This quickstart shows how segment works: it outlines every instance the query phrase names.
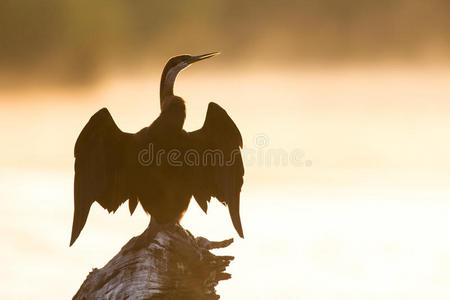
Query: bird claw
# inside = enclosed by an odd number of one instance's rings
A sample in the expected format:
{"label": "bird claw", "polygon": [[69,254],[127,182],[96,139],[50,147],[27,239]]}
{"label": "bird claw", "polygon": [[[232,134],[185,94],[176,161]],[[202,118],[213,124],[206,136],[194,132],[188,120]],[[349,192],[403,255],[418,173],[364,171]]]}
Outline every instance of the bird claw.
{"label": "bird claw", "polygon": [[145,240],[141,237],[143,236],[137,236],[132,239],[124,246],[123,246],[121,251],[123,254],[127,254],[130,252],[134,252],[139,250],[145,247],[146,245]]}
{"label": "bird claw", "polygon": [[149,229],[145,230],[142,234],[131,239],[122,249],[123,254],[126,254],[133,251],[138,251],[143,248],[146,248],[154,239],[156,237],[157,231]]}

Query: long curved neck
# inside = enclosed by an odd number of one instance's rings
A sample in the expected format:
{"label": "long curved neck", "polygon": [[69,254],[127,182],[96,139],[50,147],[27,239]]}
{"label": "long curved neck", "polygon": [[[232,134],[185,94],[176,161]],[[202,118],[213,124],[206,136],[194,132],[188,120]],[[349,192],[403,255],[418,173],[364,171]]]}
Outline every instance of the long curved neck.
{"label": "long curved neck", "polygon": [[175,81],[176,78],[178,74],[185,66],[184,66],[180,64],[170,67],[166,66],[163,71],[161,78],[160,87],[160,105],[162,109],[163,106],[164,100],[170,97],[174,96],[173,89]]}

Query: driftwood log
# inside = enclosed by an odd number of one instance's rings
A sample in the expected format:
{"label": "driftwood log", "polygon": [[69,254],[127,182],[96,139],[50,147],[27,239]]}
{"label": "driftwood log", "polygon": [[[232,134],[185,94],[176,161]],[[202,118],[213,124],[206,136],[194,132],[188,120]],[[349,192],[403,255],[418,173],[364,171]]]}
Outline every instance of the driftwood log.
{"label": "driftwood log", "polygon": [[115,257],[114,257],[101,269],[94,268],[89,274],[73,299],[203,299],[207,300],[221,298],[216,294],[215,287],[219,281],[231,278],[230,274],[224,272],[226,268],[234,257],[230,256],[217,256],[211,253],[209,249],[226,247],[232,243],[232,239],[219,242],[212,242],[202,237],[195,238],[190,232],[177,225],[170,225],[158,233],[153,241],[140,250],[134,251],[125,250],[135,237],[128,242]]}

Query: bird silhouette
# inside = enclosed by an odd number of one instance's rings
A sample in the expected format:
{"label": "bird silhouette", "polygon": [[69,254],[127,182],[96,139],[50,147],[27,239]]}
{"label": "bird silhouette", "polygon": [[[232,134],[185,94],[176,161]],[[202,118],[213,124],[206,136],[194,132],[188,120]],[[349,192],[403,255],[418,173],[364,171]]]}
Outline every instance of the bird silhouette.
{"label": "bird silhouette", "polygon": [[215,52],[197,56],[182,55],[171,58],[166,64],[162,74],[160,88],[160,115],[151,125],[134,134],[122,132],[118,127],[107,109],[103,108],[93,115],[80,133],[75,145],[74,214],[70,246],[75,242],[86,223],[90,208],[95,201],[110,212],[115,212],[121,204],[128,200],[130,213],[133,214],[138,202],[151,217],[149,228],[135,240],[132,249],[140,248],[153,239],[164,224],[179,223],[187,209],[192,196],[206,214],[212,196],[228,207],[233,225],[240,237],[244,237],[239,213],[240,194],[243,183],[244,169],[240,150],[242,146],[242,137],[236,125],[223,108],[214,102],[209,103],[205,121],[201,128],[192,132],[186,132],[183,128],[186,115],[186,108],[184,100],[173,93],[173,86],[178,73],[193,63],[212,57],[219,53]]}

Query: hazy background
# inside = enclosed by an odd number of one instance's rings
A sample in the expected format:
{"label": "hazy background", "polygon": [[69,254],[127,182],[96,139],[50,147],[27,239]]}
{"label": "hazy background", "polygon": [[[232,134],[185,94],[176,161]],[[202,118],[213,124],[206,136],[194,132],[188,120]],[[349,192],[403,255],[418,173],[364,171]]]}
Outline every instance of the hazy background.
{"label": "hazy background", "polygon": [[199,54],[221,50],[221,55],[194,65],[179,76],[174,91],[187,101],[187,131],[201,127],[209,101],[216,101],[228,111],[243,133],[246,173],[240,208],[246,240],[237,238],[225,208],[214,200],[206,217],[193,201],[182,224],[194,234],[218,240],[235,237],[235,245],[219,252],[237,256],[229,269],[234,278],[217,286],[222,299],[448,299],[450,295],[450,136],[450,1],[415,1],[176,1],[4,1],[0,3],[0,200],[0,229],[2,244],[0,253],[6,262],[0,270],[1,299],[45,298],[62,300],[73,296],[92,267],[101,267],[133,236],[142,233],[149,221],[140,207],[132,218],[124,206],[113,216],[94,204],[85,228],[74,246],[68,248],[73,212],[73,144],[91,115],[106,105],[121,129],[134,133],[159,116],[159,75],[168,57],[183,53]]}
{"label": "hazy background", "polygon": [[372,63],[395,60],[403,62],[449,60],[450,38],[448,31],[450,27],[450,3],[446,0],[343,0],[339,1],[329,0],[311,1],[307,0],[255,1],[209,1],[203,0],[181,1],[167,1],[69,0],[17,1],[5,0],[0,3],[0,66],[2,75],[7,78],[16,77],[22,81],[30,77],[47,78],[51,80],[91,82],[93,76],[108,75],[112,68],[119,72],[141,69],[148,71],[148,63],[158,67],[167,57],[188,51],[195,53],[217,48],[227,54],[227,60],[223,64],[269,63],[276,66],[280,64],[349,63],[361,62]]}

